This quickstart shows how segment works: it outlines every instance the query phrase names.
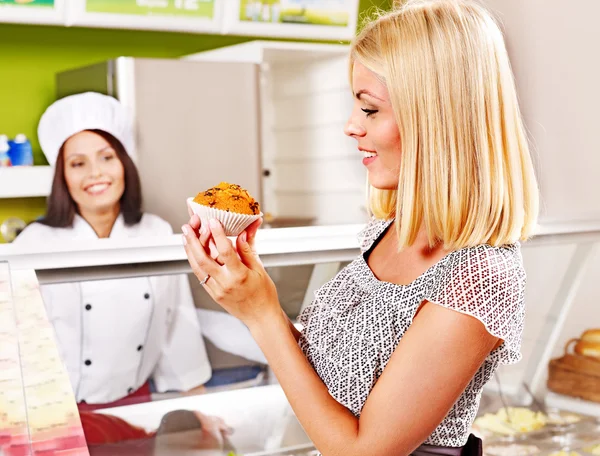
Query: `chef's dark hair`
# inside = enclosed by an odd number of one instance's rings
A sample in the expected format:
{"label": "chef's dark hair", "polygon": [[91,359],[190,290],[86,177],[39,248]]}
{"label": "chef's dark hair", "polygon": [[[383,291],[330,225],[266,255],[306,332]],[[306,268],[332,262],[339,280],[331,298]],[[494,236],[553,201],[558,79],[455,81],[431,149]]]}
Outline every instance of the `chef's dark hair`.
{"label": "chef's dark hair", "polygon": [[[136,167],[121,142],[112,135],[102,130],[91,129],[90,131],[104,138],[114,150],[124,169],[124,191],[120,201],[120,208],[126,225],[135,225],[142,219],[142,196],[139,175]],[[60,228],[73,226],[74,217],[77,212],[77,206],[69,192],[64,175],[64,143],[59,152],[56,162],[55,170],[51,192],[47,202],[47,211],[44,217],[37,222],[51,227]]]}

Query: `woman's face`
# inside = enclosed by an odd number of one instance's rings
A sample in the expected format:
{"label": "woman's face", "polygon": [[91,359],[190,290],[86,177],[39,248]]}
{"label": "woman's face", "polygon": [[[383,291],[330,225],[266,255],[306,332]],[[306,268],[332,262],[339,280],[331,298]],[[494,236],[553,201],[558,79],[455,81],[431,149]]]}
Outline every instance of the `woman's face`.
{"label": "woman's face", "polygon": [[83,131],[69,138],[63,146],[64,174],[69,192],[81,212],[103,212],[113,210],[118,205],[125,188],[124,173],[124,168],[113,147],[102,137],[93,132]]}
{"label": "woman's face", "polygon": [[386,86],[378,77],[359,62],[355,62],[353,68],[352,79],[355,101],[353,110],[344,130],[346,135],[353,137],[357,140],[359,150],[363,155],[363,164],[367,167],[369,184],[376,188],[392,190],[398,187],[401,152],[399,131]]}

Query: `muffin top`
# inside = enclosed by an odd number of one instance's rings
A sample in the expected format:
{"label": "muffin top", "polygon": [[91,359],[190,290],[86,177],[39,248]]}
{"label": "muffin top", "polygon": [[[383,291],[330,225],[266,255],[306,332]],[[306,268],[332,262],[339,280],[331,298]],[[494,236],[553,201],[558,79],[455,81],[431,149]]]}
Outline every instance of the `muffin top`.
{"label": "muffin top", "polygon": [[226,211],[250,215],[256,215],[260,214],[260,207],[258,202],[250,195],[248,191],[238,185],[225,182],[221,182],[220,184],[197,194],[193,201],[199,204]]}

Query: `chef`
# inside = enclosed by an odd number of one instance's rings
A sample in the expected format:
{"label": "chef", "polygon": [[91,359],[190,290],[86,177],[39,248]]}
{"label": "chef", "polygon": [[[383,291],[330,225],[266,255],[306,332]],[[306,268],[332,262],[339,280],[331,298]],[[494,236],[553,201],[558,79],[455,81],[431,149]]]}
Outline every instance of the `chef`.
{"label": "chef", "polygon": [[[199,392],[212,374],[187,278],[183,275],[133,278],[47,285],[41,289],[48,315],[53,324],[61,355],[67,368],[78,403],[83,410],[148,400],[153,387],[157,392],[176,391]],[[39,142],[49,163],[54,169],[54,178],[45,216],[25,229],[14,242],[18,244],[53,243],[170,235],[173,231],[168,223],[155,215],[142,212],[140,180],[132,157],[133,131],[128,115],[122,105],[114,98],[89,92],[64,98],[51,105],[42,116],[38,129]]]}

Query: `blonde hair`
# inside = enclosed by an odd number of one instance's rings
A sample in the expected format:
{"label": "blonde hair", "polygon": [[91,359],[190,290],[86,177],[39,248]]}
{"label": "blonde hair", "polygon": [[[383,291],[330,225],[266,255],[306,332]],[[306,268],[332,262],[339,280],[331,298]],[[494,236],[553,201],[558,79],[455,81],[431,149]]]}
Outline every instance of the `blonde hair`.
{"label": "blonde hair", "polygon": [[441,242],[451,250],[487,243],[496,246],[527,239],[536,227],[538,211],[538,187],[518,104],[514,81],[502,34],[497,24],[483,7],[473,2],[457,0],[409,0],[390,12],[367,24],[351,45],[350,70],[357,61],[381,78],[388,90],[401,138],[401,163],[397,190],[369,189],[369,206],[373,216],[385,219],[396,217],[400,249],[409,246],[415,241],[421,225],[425,228],[431,245]]}

